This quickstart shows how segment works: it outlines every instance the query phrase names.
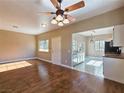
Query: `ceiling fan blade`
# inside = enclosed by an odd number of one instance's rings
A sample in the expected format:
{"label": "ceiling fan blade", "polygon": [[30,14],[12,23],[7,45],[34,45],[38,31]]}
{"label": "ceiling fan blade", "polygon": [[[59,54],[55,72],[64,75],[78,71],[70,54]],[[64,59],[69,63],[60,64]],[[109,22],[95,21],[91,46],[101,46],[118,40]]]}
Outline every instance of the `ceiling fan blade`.
{"label": "ceiling fan blade", "polygon": [[67,19],[73,22],[76,21],[76,18],[68,14],[66,15],[67,17]]}
{"label": "ceiling fan blade", "polygon": [[85,6],[85,5],[84,1],[81,1],[77,3],[66,8],[65,9],[66,12],[68,12],[76,10]]}
{"label": "ceiling fan blade", "polygon": [[40,5],[41,4],[41,0],[36,0],[35,3]]}
{"label": "ceiling fan blade", "polygon": [[56,0],[50,0],[54,6],[55,8],[60,9],[60,3]]}
{"label": "ceiling fan blade", "polygon": [[49,16],[53,14],[57,14],[54,12],[40,12],[38,13],[44,14]]}

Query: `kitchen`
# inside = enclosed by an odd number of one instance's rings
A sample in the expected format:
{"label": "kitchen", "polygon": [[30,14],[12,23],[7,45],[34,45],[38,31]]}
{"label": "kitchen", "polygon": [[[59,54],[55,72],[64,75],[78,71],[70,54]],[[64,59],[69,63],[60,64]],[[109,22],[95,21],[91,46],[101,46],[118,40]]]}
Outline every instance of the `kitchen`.
{"label": "kitchen", "polygon": [[[114,41],[110,42],[110,47],[107,47],[107,45],[105,46],[106,50],[105,48],[105,54],[103,58],[103,70],[104,78],[105,78],[115,81],[122,83],[124,83],[124,25],[122,24],[123,25],[118,25],[114,26],[113,33],[113,40]],[[108,44],[107,42],[106,44]]]}

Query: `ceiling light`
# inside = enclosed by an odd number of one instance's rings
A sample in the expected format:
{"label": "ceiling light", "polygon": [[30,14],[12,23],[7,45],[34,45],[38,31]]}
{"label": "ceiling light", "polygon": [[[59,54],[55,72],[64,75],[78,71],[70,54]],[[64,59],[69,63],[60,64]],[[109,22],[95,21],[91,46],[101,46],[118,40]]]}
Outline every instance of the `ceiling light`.
{"label": "ceiling light", "polygon": [[68,19],[64,19],[63,22],[64,24],[68,24],[69,22],[69,20]]}
{"label": "ceiling light", "polygon": [[90,43],[94,43],[94,37],[92,33],[91,36]]}
{"label": "ceiling light", "polygon": [[58,25],[59,26],[64,26],[63,22],[59,22]]}
{"label": "ceiling light", "polygon": [[47,25],[45,24],[41,24],[43,25],[41,26],[45,28]]}
{"label": "ceiling light", "polygon": [[62,21],[64,19],[63,16],[59,15],[56,17],[57,22],[58,21]]}
{"label": "ceiling light", "polygon": [[53,24],[57,24],[57,22],[55,18],[53,18],[51,22]]}

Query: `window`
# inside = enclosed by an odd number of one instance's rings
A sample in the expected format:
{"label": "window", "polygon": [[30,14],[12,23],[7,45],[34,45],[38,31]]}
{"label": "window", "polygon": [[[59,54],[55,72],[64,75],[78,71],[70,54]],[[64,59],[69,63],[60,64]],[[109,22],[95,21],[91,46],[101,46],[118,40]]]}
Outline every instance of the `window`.
{"label": "window", "polygon": [[80,52],[84,52],[85,50],[84,43],[76,41],[77,40],[73,40],[72,43],[72,49],[75,51]]}
{"label": "window", "polygon": [[97,41],[95,41],[95,50],[98,51],[104,51],[105,45],[105,41],[101,40]]}
{"label": "window", "polygon": [[49,41],[47,40],[41,40],[39,43],[39,51],[48,52],[49,50],[49,43],[48,45]]}

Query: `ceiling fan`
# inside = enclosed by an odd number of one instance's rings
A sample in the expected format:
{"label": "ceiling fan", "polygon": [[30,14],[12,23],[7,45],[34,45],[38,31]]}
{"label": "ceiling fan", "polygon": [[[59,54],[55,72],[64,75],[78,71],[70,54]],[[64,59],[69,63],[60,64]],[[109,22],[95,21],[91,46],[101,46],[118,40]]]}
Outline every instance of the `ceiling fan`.
{"label": "ceiling fan", "polygon": [[81,8],[85,6],[85,5],[84,1],[81,1],[77,3],[65,8],[66,9],[62,9],[61,4],[62,6],[62,1],[64,0],[50,0],[51,2],[57,10],[55,11],[57,12],[41,12],[39,13],[43,13],[49,16],[51,15],[55,15],[56,16],[52,19],[51,23],[54,24],[58,24],[58,26],[64,26],[62,25],[67,24],[71,21],[75,21],[75,18],[72,16],[68,14],[70,12]]}

